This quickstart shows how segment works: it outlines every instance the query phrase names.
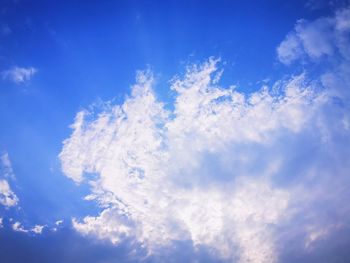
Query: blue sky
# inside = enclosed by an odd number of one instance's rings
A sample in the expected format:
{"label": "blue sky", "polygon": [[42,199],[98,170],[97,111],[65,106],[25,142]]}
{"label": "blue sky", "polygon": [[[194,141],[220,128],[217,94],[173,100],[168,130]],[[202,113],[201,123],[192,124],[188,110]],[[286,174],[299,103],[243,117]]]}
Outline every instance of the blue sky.
{"label": "blue sky", "polygon": [[350,8],[347,1],[89,1],[4,1],[0,5],[0,262],[316,262],[348,262],[350,208],[348,204],[350,127]]}

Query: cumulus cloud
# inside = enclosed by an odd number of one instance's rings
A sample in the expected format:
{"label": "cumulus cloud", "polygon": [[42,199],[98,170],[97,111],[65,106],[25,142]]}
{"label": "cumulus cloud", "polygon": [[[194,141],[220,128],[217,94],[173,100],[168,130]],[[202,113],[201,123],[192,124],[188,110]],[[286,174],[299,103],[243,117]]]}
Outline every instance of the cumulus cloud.
{"label": "cumulus cloud", "polygon": [[1,73],[3,78],[4,79],[9,80],[15,83],[16,84],[22,84],[26,83],[32,78],[35,73],[37,73],[37,69],[33,67],[29,67],[25,68],[26,67],[18,67],[16,66],[12,68],[4,71]]}
{"label": "cumulus cloud", "polygon": [[[138,72],[135,85],[131,89],[131,95],[120,105],[106,103],[98,109],[79,111],[72,126],[72,135],[65,140],[60,156],[63,173],[78,184],[86,182],[90,185],[91,193],[84,199],[96,201],[102,209],[100,214],[87,216],[81,220],[73,218],[73,227],[83,235],[91,235],[118,244],[126,239],[134,239],[152,254],[159,253],[163,247],[171,248],[175,241],[190,241],[194,247],[207,247],[221,260],[244,262],[283,262],[287,255],[323,249],[321,240],[329,240],[340,229],[348,229],[346,222],[350,219],[348,200],[350,143],[348,105],[346,99],[350,81],[346,74],[348,67],[346,37],[343,33],[347,30],[348,8],[337,12],[334,17],[323,18],[311,22],[299,21],[294,31],[289,33],[278,49],[280,60],[286,64],[308,57],[310,62],[323,59],[330,65],[319,76],[311,78],[306,72],[282,80],[249,94],[240,91],[238,87],[220,87],[219,80],[222,72],[219,68],[219,60],[211,58],[203,64],[189,66],[184,76],[174,76],[170,87],[176,94],[172,111],[157,99],[153,89],[154,81],[152,73],[148,71]],[[337,57],[336,62],[329,62],[329,57]]]}
{"label": "cumulus cloud", "polygon": [[[152,88],[153,78],[149,72],[139,72],[137,82],[132,88],[132,95],[121,105],[111,105],[96,116],[86,111],[79,112],[74,123],[72,136],[64,142],[64,147],[60,155],[64,173],[78,183],[85,180],[84,173],[98,174],[96,178],[88,180],[92,188],[92,193],[87,199],[96,199],[104,209],[98,217],[88,216],[81,223],[73,219],[74,228],[85,234],[93,234],[101,238],[107,238],[116,243],[126,237],[134,237],[140,242],[146,244],[151,252],[161,246],[169,246],[173,240],[189,239],[196,244],[215,248],[224,259],[234,257],[233,247],[240,250],[241,261],[270,262],[275,260],[274,244],[272,238],[273,227],[283,215],[289,200],[289,192],[283,189],[276,189],[265,174],[275,173],[279,167],[269,162],[259,176],[245,167],[254,159],[245,145],[254,149],[256,144],[268,148],[284,133],[291,135],[299,133],[324,101],[324,94],[314,94],[312,85],[306,83],[304,75],[297,76],[275,87],[278,92],[274,95],[266,87],[248,96],[233,88],[225,89],[214,84],[218,60],[210,59],[206,64],[189,67],[184,79],[174,78],[171,88],[178,93],[173,113],[165,110],[163,104],[157,101]],[[235,163],[240,167],[234,172]],[[250,173],[257,177],[250,178]]]}
{"label": "cumulus cloud", "polygon": [[350,10],[348,7],[337,12],[334,17],[323,17],[313,21],[309,21],[302,19],[297,22],[295,29],[286,36],[277,49],[278,57],[281,62],[285,64],[291,64],[291,63],[301,59],[306,60],[304,59],[318,60],[325,57],[333,57],[335,52],[339,52],[345,55],[349,58],[349,51],[348,47],[349,41],[348,35],[350,28],[349,22],[350,20]]}

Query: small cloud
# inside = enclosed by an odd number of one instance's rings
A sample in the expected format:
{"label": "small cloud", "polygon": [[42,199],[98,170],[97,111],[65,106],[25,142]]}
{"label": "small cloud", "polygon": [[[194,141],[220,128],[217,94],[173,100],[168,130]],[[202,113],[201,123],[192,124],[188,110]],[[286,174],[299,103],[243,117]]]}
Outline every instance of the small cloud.
{"label": "small cloud", "polygon": [[8,178],[15,179],[15,176],[13,172],[12,165],[8,154],[5,150],[0,156],[0,175],[4,177],[4,178]]}
{"label": "small cloud", "polygon": [[344,9],[337,12],[336,19],[336,29],[339,31],[346,31],[350,30],[350,8],[346,9]]}
{"label": "small cloud", "polygon": [[1,179],[0,182],[0,204],[5,205],[3,206],[9,207],[17,205],[18,201],[19,201],[17,196],[16,195],[11,189],[9,184],[6,179]]}
{"label": "small cloud", "polygon": [[17,205],[18,201],[19,201],[17,196],[16,195],[12,190],[9,183],[8,182],[7,178],[12,179],[16,178],[13,172],[12,165],[8,154],[5,150],[0,156],[0,204],[4,205],[5,207],[9,207]]}
{"label": "small cloud", "polygon": [[17,221],[12,225],[12,229],[17,232],[29,233],[40,234],[41,234],[43,229],[46,226],[42,225],[36,225],[30,229],[25,229],[19,221]]}
{"label": "small cloud", "polygon": [[277,48],[278,60],[284,64],[288,65],[299,60],[318,61],[322,58],[332,57],[338,53],[344,56],[349,57],[348,45],[349,47],[348,32],[350,28],[350,7],[342,9],[336,12],[334,16],[328,17],[322,17],[313,21],[309,21],[302,19],[297,21],[294,30],[287,35]]}
{"label": "small cloud", "polygon": [[52,231],[56,232],[61,225],[63,224],[64,220],[57,220],[55,223],[56,228],[55,226],[54,228],[53,226]]}
{"label": "small cloud", "polygon": [[12,225],[12,229],[17,232],[21,232],[28,233],[28,230],[24,229],[20,222],[16,221],[18,222],[16,222]]}
{"label": "small cloud", "polygon": [[291,64],[294,61],[301,57],[303,53],[303,51],[301,47],[300,40],[296,34],[295,33],[291,33],[286,37],[284,41],[281,42],[277,49],[278,59],[283,63],[287,65]]}
{"label": "small cloud", "polygon": [[63,220],[59,220],[55,222],[55,225],[59,226],[60,225],[63,223]]}
{"label": "small cloud", "polygon": [[16,84],[24,84],[28,82],[37,71],[38,70],[33,67],[27,67],[29,68],[19,67],[16,66],[8,70],[3,71],[1,74],[3,79],[5,80],[9,80],[15,83]]}
{"label": "small cloud", "polygon": [[30,230],[34,233],[37,234],[41,234],[43,229],[45,226],[43,225],[36,225]]}

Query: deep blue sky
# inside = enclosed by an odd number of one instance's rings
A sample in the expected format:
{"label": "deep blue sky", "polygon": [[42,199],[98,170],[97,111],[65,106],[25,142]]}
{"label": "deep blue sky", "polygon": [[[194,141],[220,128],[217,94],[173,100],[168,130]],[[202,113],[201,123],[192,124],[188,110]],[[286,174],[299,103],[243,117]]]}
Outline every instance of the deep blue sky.
{"label": "deep blue sky", "polygon": [[[94,204],[81,200],[88,192],[86,184],[78,187],[70,180],[62,175],[58,155],[62,148],[62,141],[71,134],[69,127],[78,111],[100,100],[123,100],[134,80],[136,70],[151,68],[158,84],[155,88],[159,97],[166,102],[173,101],[173,93],[169,91],[167,82],[175,75],[182,73],[188,63],[201,62],[211,56],[221,58],[225,71],[221,82],[224,86],[238,83],[240,91],[248,93],[260,87],[259,81],[264,79],[277,80],[293,70],[300,72],[302,66],[288,67],[277,61],[276,48],[294,26],[297,20],[303,18],[310,20],[330,14],[342,4],[341,0],[334,6],[322,1],[310,8],[310,1],[253,0],[237,1],[67,1],[1,0],[0,8],[0,73],[14,67],[34,67],[37,71],[30,80],[19,85],[5,78],[0,78],[0,151],[8,152],[16,179],[11,184],[20,201],[19,208],[6,209],[0,206],[0,212],[6,223],[4,228],[0,230],[0,262],[19,262],[14,247],[19,246],[23,253],[32,250],[33,256],[28,262],[34,262],[35,254],[59,242],[64,252],[65,240],[76,240],[84,245],[66,253],[80,253],[90,246],[97,252],[91,254],[91,263],[102,259],[101,255],[119,255],[122,259],[128,249],[122,247],[115,251],[107,244],[94,245],[74,232],[68,224],[57,236],[50,233],[43,237],[33,237],[33,244],[24,233],[15,233],[10,230],[10,218],[21,221],[25,225],[41,224],[51,226],[57,220],[64,219],[69,221],[73,217],[81,218],[87,214],[97,214],[98,210]],[[75,262],[73,256],[68,255],[64,262]],[[35,262],[48,262],[46,257]],[[81,258],[77,262],[90,262]]]}

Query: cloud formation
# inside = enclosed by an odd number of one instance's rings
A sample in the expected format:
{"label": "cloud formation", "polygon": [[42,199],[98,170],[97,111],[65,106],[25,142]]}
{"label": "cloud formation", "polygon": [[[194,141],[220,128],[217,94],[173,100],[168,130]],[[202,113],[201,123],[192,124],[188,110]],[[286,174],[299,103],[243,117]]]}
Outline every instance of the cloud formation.
{"label": "cloud formation", "polygon": [[13,82],[16,84],[24,84],[28,82],[33,76],[33,75],[37,73],[37,69],[36,69],[33,67],[26,67],[28,68],[22,67],[18,67],[16,66],[12,68],[4,71],[1,73],[3,78],[3,79],[12,81]]}
{"label": "cloud formation", "polygon": [[0,204],[1,204],[6,207],[16,206],[19,200],[15,193],[12,190],[8,182],[8,179],[14,179],[14,175],[10,159],[7,152],[3,152],[0,157]]}
{"label": "cloud formation", "polygon": [[39,234],[43,233],[42,232],[45,227],[44,225],[36,225],[33,227],[29,229],[24,228],[20,222],[18,221],[16,221],[16,222],[12,224],[12,229],[17,232],[30,233]]}
{"label": "cloud formation", "polygon": [[6,178],[15,179],[15,176],[13,172],[12,165],[8,154],[5,150],[0,156],[0,172],[2,177]]}
{"label": "cloud formation", "polygon": [[350,28],[349,8],[337,12],[334,17],[322,18],[312,22],[299,21],[294,31],[288,34],[277,50],[281,62],[288,64],[307,57],[310,68],[316,60],[325,60],[328,65],[320,75],[310,77],[306,72],[278,81],[270,87],[266,86],[248,95],[235,87],[224,88],[219,85],[220,74],[219,61],[212,58],[200,65],[189,66],[184,76],[176,76],[171,83],[171,88],[176,94],[172,111],[157,99],[153,89],[154,79],[150,71],[138,72],[135,85],[131,88],[131,94],[120,106],[108,103],[94,110],[84,110],[78,113],[71,127],[73,131],[70,137],[66,139],[60,156],[63,173],[77,183],[87,182],[91,187],[91,193],[85,199],[97,201],[102,211],[98,216],[86,216],[83,220],[73,219],[73,226],[77,231],[119,244],[125,239],[133,239],[146,248],[150,254],[157,254],[164,248],[172,248],[176,241],[190,241],[194,247],[205,247],[222,260],[245,262],[288,262],[288,255],[320,251],[325,245],[320,241],[332,239],[339,229],[348,230],[346,222],[350,219],[348,200],[350,145],[348,103],[346,99],[349,93],[349,50],[347,33]]}
{"label": "cloud formation", "polygon": [[334,57],[335,53],[339,53],[348,59],[349,59],[350,52],[348,47],[350,43],[348,35],[350,30],[350,9],[348,8],[337,11],[334,17],[323,17],[313,21],[309,21],[302,19],[297,22],[295,29],[286,36],[285,40],[283,40],[277,49],[279,60],[285,64],[290,64],[298,60],[302,59],[306,60],[310,59],[315,61],[328,57]]}
{"label": "cloud formation", "polygon": [[0,203],[5,206],[8,207],[9,207],[17,205],[18,201],[18,199],[14,192],[11,189],[7,181],[3,179],[1,179],[0,182]]}
{"label": "cloud formation", "polygon": [[[289,193],[282,189],[275,189],[267,177],[277,172],[278,164],[265,163],[261,175],[248,171],[250,164],[257,156],[250,156],[256,144],[269,148],[278,136],[297,134],[301,131],[324,99],[322,94],[316,94],[305,83],[303,74],[285,82],[278,95],[273,95],[265,88],[247,97],[234,89],[222,89],[212,82],[217,69],[217,61],[212,59],[202,65],[189,68],[185,78],[173,80],[172,89],[178,93],[174,112],[167,111],[156,99],[151,87],[153,80],[149,72],[138,73],[137,84],[132,87],[132,96],[121,105],[111,106],[91,121],[87,120],[90,113],[83,111],[77,115],[72,136],[65,141],[61,157],[64,172],[76,182],[84,181],[84,172],[99,175],[90,181],[92,193],[87,199],[97,199],[105,210],[97,217],[87,216],[82,223],[73,220],[75,228],[82,233],[94,234],[101,238],[108,238],[115,244],[124,238],[132,236],[149,247],[151,252],[159,246],[170,245],[173,240],[189,239],[195,244],[214,247],[223,258],[233,258],[232,247],[240,247],[242,261],[273,262],[275,258],[271,227],[283,216],[289,200]],[[239,168],[234,172],[235,162]],[[253,149],[245,149],[245,144]]]}

